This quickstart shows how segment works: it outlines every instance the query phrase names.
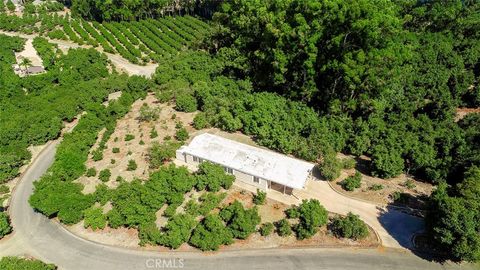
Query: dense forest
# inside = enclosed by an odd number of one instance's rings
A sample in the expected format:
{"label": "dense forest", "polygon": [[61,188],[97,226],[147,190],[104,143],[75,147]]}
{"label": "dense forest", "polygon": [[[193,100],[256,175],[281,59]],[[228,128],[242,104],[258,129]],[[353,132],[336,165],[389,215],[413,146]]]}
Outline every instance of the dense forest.
{"label": "dense forest", "polygon": [[[206,38],[199,51],[186,51],[159,59],[159,67],[153,79],[158,97],[164,101],[175,99],[178,109],[187,111],[200,110],[193,124],[198,128],[214,126],[230,132],[239,131],[252,136],[260,145],[318,163],[325,178],[336,178],[341,167],[336,157],[337,152],[371,157],[371,175],[389,179],[404,172],[439,186],[431,197],[431,207],[427,219],[427,229],[435,246],[441,247],[456,260],[480,261],[480,114],[471,114],[462,119],[455,119],[457,107],[480,107],[480,2],[466,0],[408,1],[390,0],[336,0],[332,1],[292,0],[251,1],[247,0],[230,0],[220,5],[211,22],[214,32]],[[87,171],[83,164],[100,127],[109,126],[127,111],[133,99],[141,97],[151,83],[138,77],[129,78],[108,74],[106,58],[92,50],[75,50],[49,64],[49,73],[20,80],[11,72],[12,50],[21,50],[22,40],[0,37],[0,164],[0,179],[9,179],[17,174],[18,167],[29,158],[28,145],[43,143],[58,136],[64,120],[69,120],[82,111],[90,112],[75,132],[65,138],[64,146],[59,149],[52,173],[36,186],[37,190],[31,201],[34,207],[49,216],[59,216],[66,224],[82,220],[83,211],[92,205],[96,198],[81,195],[79,186],[70,182]],[[73,1],[69,3],[73,14],[90,20],[105,21],[133,20],[156,17],[174,13],[193,13],[202,2],[214,6],[218,1],[144,1]],[[98,103],[114,90],[122,90],[130,94],[115,106],[108,108],[99,107]],[[128,225],[124,220],[118,224]]]}

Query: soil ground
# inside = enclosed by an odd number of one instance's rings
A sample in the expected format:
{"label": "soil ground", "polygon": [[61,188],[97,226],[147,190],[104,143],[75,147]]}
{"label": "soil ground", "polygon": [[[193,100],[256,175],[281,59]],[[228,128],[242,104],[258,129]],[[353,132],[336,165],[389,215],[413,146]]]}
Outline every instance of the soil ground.
{"label": "soil ground", "polygon": [[[340,177],[331,182],[330,183],[333,188],[344,195],[384,205],[393,203],[392,194],[397,191],[409,195],[409,201],[408,206],[414,208],[422,209],[426,207],[426,200],[433,190],[433,185],[418,180],[404,174],[394,178],[388,179],[383,179],[369,175],[368,165],[370,161],[367,157],[361,156],[357,161],[356,169],[342,170]],[[353,191],[347,191],[342,188],[341,183],[344,180],[349,176],[354,175],[357,170],[362,174],[362,180],[361,187],[356,189]],[[384,187],[380,190],[374,190],[371,188],[375,185],[380,185]],[[352,158],[341,154],[340,153],[339,158]],[[408,180],[411,185],[407,185]]]}

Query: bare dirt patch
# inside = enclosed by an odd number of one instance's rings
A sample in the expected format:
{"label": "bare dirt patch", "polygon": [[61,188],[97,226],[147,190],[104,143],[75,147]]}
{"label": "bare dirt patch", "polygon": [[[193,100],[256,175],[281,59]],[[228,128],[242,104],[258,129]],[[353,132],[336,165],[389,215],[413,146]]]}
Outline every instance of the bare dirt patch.
{"label": "bare dirt patch", "polygon": [[[369,161],[367,157],[361,157],[357,163],[357,168],[362,175],[362,180],[361,187],[352,191],[347,191],[342,188],[341,183],[344,180],[349,176],[353,175],[357,171],[356,169],[346,170],[342,170],[340,177],[330,183],[335,190],[344,195],[364,200],[383,205],[394,203],[393,198],[393,193],[398,192],[408,194],[408,206],[421,209],[425,208],[426,198],[433,192],[433,185],[415,179],[405,174],[389,179],[383,179],[376,177],[367,174],[368,170],[366,167]],[[375,186],[383,188],[375,191]],[[348,158],[344,155],[339,155],[340,158]]]}

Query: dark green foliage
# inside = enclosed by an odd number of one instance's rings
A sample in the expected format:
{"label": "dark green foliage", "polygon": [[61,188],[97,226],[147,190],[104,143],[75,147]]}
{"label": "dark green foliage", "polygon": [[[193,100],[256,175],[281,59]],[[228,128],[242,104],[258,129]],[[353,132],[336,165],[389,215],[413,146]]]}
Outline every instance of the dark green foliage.
{"label": "dark green foliage", "polygon": [[194,200],[190,200],[185,206],[185,211],[190,214],[194,216],[205,216],[210,213],[213,209],[217,208],[220,202],[226,197],[226,193],[220,193],[217,195],[214,193],[208,192],[203,194],[202,194],[199,199],[199,203],[195,202]]}
{"label": "dark green foliage", "polygon": [[286,213],[287,218],[291,219],[295,219],[300,217],[300,213],[298,207],[292,206],[292,207],[285,210],[285,215]]}
{"label": "dark green foliage", "polygon": [[160,242],[163,245],[173,249],[177,249],[181,245],[189,240],[193,230],[197,224],[193,217],[187,214],[178,214],[170,218],[163,230]]}
{"label": "dark green foliage", "polygon": [[226,174],[223,167],[219,165],[208,162],[202,162],[199,166],[199,168],[196,174],[197,181],[196,186],[197,190],[201,190],[205,189],[209,191],[216,192],[220,190],[220,188],[229,189],[233,183],[236,178],[232,175]]}
{"label": "dark green foliage", "polygon": [[147,104],[143,104],[141,108],[140,109],[140,116],[137,118],[141,121],[145,121],[148,122],[157,120],[159,117],[160,109],[158,108],[150,108]]}
{"label": "dark green foliage", "polygon": [[4,185],[0,185],[0,194],[5,194],[9,192],[10,192],[10,188],[8,186]]}
{"label": "dark green foliage", "polygon": [[330,225],[330,229],[337,237],[348,238],[355,240],[363,239],[368,236],[369,232],[367,225],[360,219],[358,215],[354,215],[353,213],[349,212],[346,217],[342,217],[338,216],[333,219]]}
{"label": "dark green foliage", "polygon": [[95,168],[91,167],[93,168],[89,168],[86,173],[85,175],[88,177],[92,177],[96,176],[97,172]]}
{"label": "dark green foliage", "polygon": [[199,113],[194,117],[193,122],[193,126],[198,130],[205,129],[203,128],[208,128],[210,124],[205,114],[206,113]]}
{"label": "dark green foliage", "polygon": [[106,225],[106,218],[104,214],[102,208],[94,207],[88,209],[84,210],[84,227],[86,228],[91,227],[93,231],[94,230],[100,229],[104,229]]}
{"label": "dark green foliage", "polygon": [[232,233],[223,223],[221,218],[217,215],[207,215],[202,221],[194,230],[189,242],[191,245],[196,247],[203,251],[213,250],[217,250],[222,245],[227,245],[233,243],[233,237]]}
{"label": "dark green foliage", "polygon": [[127,171],[135,171],[137,168],[137,162],[136,164],[135,160],[129,160],[128,163],[127,167]]}
{"label": "dark green foliage", "polygon": [[322,226],[326,224],[328,219],[328,213],[324,207],[320,204],[318,200],[313,199],[311,200],[303,200],[297,209],[299,213],[299,223],[294,226],[295,231],[298,239],[304,239],[312,237],[317,231],[318,227]]}
{"label": "dark green foliage", "polygon": [[259,189],[257,189],[257,195],[256,193],[253,197],[253,200],[254,204],[258,205],[262,205],[266,203],[267,194],[266,192]]}
{"label": "dark green foliage", "polygon": [[16,8],[14,4],[11,0],[7,0],[6,2],[6,6],[8,10],[12,12],[15,11],[15,7]]}
{"label": "dark green foliage", "polygon": [[130,141],[136,138],[135,137],[135,136],[131,134],[126,134],[128,135],[125,135],[124,141],[127,141],[125,142]]}
{"label": "dark green foliage", "polygon": [[0,239],[12,232],[12,227],[11,227],[9,218],[6,212],[0,212]]}
{"label": "dark green foliage", "polygon": [[32,43],[37,52],[42,59],[43,64],[46,70],[50,69],[54,64],[57,58],[57,53],[58,47],[56,44],[50,43],[49,44],[48,40],[42,37],[37,37],[35,38],[34,38]]}
{"label": "dark green foliage", "polygon": [[183,127],[179,129],[178,129],[175,134],[175,137],[178,141],[182,142],[186,141],[189,137],[188,131]]}
{"label": "dark green foliage", "polygon": [[353,191],[361,186],[362,175],[358,172],[356,172],[353,176],[349,176],[341,182],[341,185],[344,190],[349,191]]}
{"label": "dark green foliage", "polygon": [[5,270],[54,270],[58,268],[55,265],[51,264],[46,264],[42,262],[37,260],[27,259],[16,257],[3,257],[0,261],[0,269]]}
{"label": "dark green foliage", "polygon": [[180,146],[180,144],[176,142],[170,141],[165,141],[164,143],[160,144],[156,142],[153,143],[152,146],[149,151],[148,158],[150,163],[150,167],[153,168],[158,168],[166,162],[172,159],[176,155],[176,151]]}
{"label": "dark green foliage", "polygon": [[235,201],[220,211],[220,216],[227,225],[227,227],[232,233],[233,237],[241,239],[246,239],[248,236],[256,231],[256,227],[260,221],[260,216],[258,215],[258,211],[256,207],[249,209],[245,209],[239,201]]}
{"label": "dark green foliage", "polygon": [[103,182],[108,182],[110,180],[111,174],[110,170],[109,169],[105,169],[101,171],[100,172],[98,178]]}
{"label": "dark green foliage", "polygon": [[379,184],[374,184],[368,188],[371,190],[378,191],[383,189],[384,187],[383,185]]}
{"label": "dark green foliage", "polygon": [[152,128],[150,132],[150,138],[153,139],[158,137],[158,133],[155,128]]}
{"label": "dark green foliage", "polygon": [[336,157],[336,153],[333,151],[325,151],[325,154],[322,156],[323,158],[322,162],[319,165],[319,169],[321,174],[325,179],[329,181],[333,181],[334,180],[340,176],[340,172],[343,166],[342,162]]}
{"label": "dark green foliage", "polygon": [[92,152],[92,159],[95,161],[99,161],[103,159],[103,151],[100,150],[102,149],[97,149]]}
{"label": "dark green foliage", "polygon": [[273,231],[274,230],[274,226],[271,222],[267,222],[267,223],[262,224],[259,230],[259,231],[262,236],[266,236],[270,235]]}
{"label": "dark green foliage", "polygon": [[179,111],[186,112],[193,112],[197,110],[197,102],[196,98],[189,94],[180,94],[175,97],[176,106],[175,109]]}
{"label": "dark green foliage", "polygon": [[112,153],[120,153],[120,149],[118,147],[114,147],[113,149],[112,147]]}
{"label": "dark green foliage", "polygon": [[283,219],[275,223],[276,231],[278,235],[283,237],[288,236],[289,236],[293,233],[292,232],[291,226],[287,219]]}

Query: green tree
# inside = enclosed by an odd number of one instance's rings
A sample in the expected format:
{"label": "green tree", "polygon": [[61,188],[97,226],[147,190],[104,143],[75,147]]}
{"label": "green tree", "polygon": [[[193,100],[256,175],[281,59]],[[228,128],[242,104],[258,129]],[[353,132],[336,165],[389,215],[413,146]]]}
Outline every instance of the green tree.
{"label": "green tree", "polygon": [[258,211],[256,207],[249,209],[245,209],[239,201],[235,201],[220,211],[220,216],[224,221],[227,225],[227,227],[232,233],[235,238],[246,239],[248,236],[256,231],[256,227],[260,221],[260,216],[258,215]]}
{"label": "green tree", "polygon": [[297,209],[299,213],[299,223],[294,226],[294,229],[299,239],[304,239],[312,237],[317,231],[319,227],[325,225],[328,219],[328,213],[318,200],[313,199],[311,200],[303,200]]}
{"label": "green tree", "polygon": [[190,244],[198,248],[203,251],[216,250],[222,245],[227,245],[233,243],[233,237],[232,233],[223,223],[221,218],[217,215],[207,215],[196,228],[195,228],[189,241]]}
{"label": "green tree", "polygon": [[55,265],[51,264],[46,264],[40,261],[32,259],[28,259],[17,257],[3,257],[0,261],[0,269],[7,270],[20,270],[18,269],[27,270],[54,270],[58,268]]}
{"label": "green tree", "polygon": [[91,208],[85,210],[84,213],[84,227],[86,228],[91,227],[93,231],[94,230],[100,229],[104,229],[106,225],[106,218],[103,212],[102,208],[95,207],[91,207]]}
{"label": "green tree", "polygon": [[188,131],[183,127],[179,129],[178,129],[175,134],[175,137],[178,141],[182,142],[186,141],[189,137]]}
{"label": "green tree", "polygon": [[0,212],[0,239],[4,237],[5,235],[9,234],[12,230],[11,226],[10,225],[10,221],[8,216],[6,212]]}
{"label": "green tree", "polygon": [[257,189],[257,194],[253,196],[253,200],[254,204],[258,205],[262,205],[266,203],[267,193],[259,189]]}
{"label": "green tree", "polygon": [[201,190],[205,189],[212,192],[216,192],[220,190],[220,188],[229,189],[232,185],[235,178],[233,175],[226,174],[224,169],[222,166],[208,162],[202,162],[199,166],[199,168],[196,174],[197,181],[196,186],[197,190]]}
{"label": "green tree", "polygon": [[105,170],[101,170],[98,177],[99,177],[99,179],[103,182],[108,182],[110,179],[111,175],[111,171],[108,169],[103,169]]}
{"label": "green tree", "polygon": [[161,237],[160,243],[165,246],[169,247],[173,249],[176,249],[189,240],[193,230],[197,224],[193,217],[187,214],[178,214],[171,217],[165,226],[164,231]]}
{"label": "green tree", "polygon": [[347,191],[352,191],[361,186],[362,175],[358,172],[356,172],[353,176],[349,176],[344,180],[341,183],[343,189]]}
{"label": "green tree", "polygon": [[354,215],[353,213],[349,212],[346,217],[342,217],[338,216],[333,219],[330,225],[330,229],[333,233],[339,237],[354,239],[355,240],[362,239],[368,236],[369,232],[367,225],[360,219],[358,215]]}
{"label": "green tree", "polygon": [[189,94],[180,94],[175,97],[176,105],[175,109],[179,111],[186,112],[193,112],[197,110],[197,101],[195,97]]}
{"label": "green tree", "polygon": [[293,233],[292,232],[291,226],[287,219],[281,219],[281,220],[275,223],[276,229],[278,235],[284,237],[289,236]]}

